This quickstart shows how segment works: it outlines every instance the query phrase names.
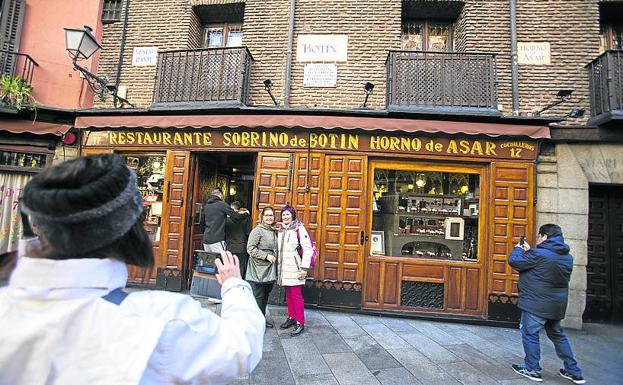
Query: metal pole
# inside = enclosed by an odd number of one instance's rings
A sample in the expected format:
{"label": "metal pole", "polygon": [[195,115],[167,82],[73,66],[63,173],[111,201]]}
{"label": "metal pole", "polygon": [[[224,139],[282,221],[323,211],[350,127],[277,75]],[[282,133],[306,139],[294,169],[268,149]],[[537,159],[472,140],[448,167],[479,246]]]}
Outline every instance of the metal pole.
{"label": "metal pole", "polygon": [[295,8],[296,0],[291,0],[290,3],[289,24],[288,27],[288,43],[286,55],[286,66],[284,88],[284,107],[288,109],[290,105],[289,103],[291,83],[291,73],[292,59],[293,41],[293,37],[295,17]]}
{"label": "metal pole", "polygon": [[518,74],[517,51],[517,35],[516,12],[516,0],[510,0],[510,21],[511,43],[511,61],[512,83],[512,115],[519,115],[519,95]]}

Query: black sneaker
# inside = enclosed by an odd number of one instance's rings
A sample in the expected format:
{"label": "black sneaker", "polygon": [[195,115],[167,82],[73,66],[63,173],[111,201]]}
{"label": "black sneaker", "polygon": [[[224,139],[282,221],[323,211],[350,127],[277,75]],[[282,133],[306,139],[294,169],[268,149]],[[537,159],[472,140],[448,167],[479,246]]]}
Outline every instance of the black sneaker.
{"label": "black sneaker", "polygon": [[571,374],[564,369],[560,369],[559,373],[562,377],[571,381],[576,384],[584,384],[586,383],[585,378],[584,380],[582,376],[576,376]]}
{"label": "black sneaker", "polygon": [[266,324],[265,322],[266,328],[274,328],[274,323],[271,321],[266,320]]}
{"label": "black sneaker", "polygon": [[304,328],[304,324],[301,324],[297,322],[296,325],[295,329],[289,334],[293,337],[297,336],[303,332],[305,327]]}
{"label": "black sneaker", "polygon": [[512,368],[516,373],[521,375],[533,381],[539,382],[543,382],[541,374],[531,370],[529,370],[522,364],[520,365],[514,364],[513,363]]}
{"label": "black sneaker", "polygon": [[295,320],[288,317],[285,322],[280,325],[281,330],[282,329],[286,329],[295,325],[296,325],[296,321]]}

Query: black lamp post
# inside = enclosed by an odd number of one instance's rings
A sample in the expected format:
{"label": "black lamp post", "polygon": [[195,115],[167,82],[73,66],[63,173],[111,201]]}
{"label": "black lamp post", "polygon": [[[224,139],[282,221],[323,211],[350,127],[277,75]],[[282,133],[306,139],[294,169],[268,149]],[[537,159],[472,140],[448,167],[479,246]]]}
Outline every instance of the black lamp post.
{"label": "black lamp post", "polygon": [[78,61],[85,60],[91,57],[97,50],[101,49],[101,45],[96,40],[92,34],[92,30],[89,26],[85,26],[81,29],[75,28],[65,28],[66,48],[71,58],[75,70],[79,71],[83,75],[89,86],[98,97],[103,101],[106,93],[111,93],[115,107],[120,100],[122,107],[124,103],[134,107],[128,100],[117,95],[117,86],[108,84],[107,80],[92,73],[84,67],[78,64]]}
{"label": "black lamp post", "polygon": [[375,86],[374,84],[370,82],[366,82],[364,85],[365,98],[361,108],[366,109],[369,96],[373,93],[373,90]]}

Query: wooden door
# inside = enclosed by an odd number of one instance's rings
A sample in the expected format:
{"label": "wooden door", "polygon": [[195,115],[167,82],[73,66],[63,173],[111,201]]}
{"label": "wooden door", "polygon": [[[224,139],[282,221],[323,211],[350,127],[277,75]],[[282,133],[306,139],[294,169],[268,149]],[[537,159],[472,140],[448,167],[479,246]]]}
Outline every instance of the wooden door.
{"label": "wooden door", "polygon": [[591,186],[589,190],[589,221],[587,279],[586,306],[583,319],[588,322],[623,322],[623,187],[599,186]]}
{"label": "wooden door", "polygon": [[[296,153],[295,158],[294,171],[293,194],[292,199],[293,205],[297,210],[297,218],[304,224],[310,235],[311,239],[315,241],[319,248],[322,243],[321,233],[319,230],[322,226],[322,216],[320,212],[323,183],[322,172],[322,167],[324,163],[324,154],[320,153]],[[318,272],[322,256],[320,256],[314,269],[314,277],[318,276]]]}
{"label": "wooden door", "polygon": [[[160,255],[156,257],[156,266],[175,268],[182,270],[188,269],[184,256],[185,223],[186,208],[190,175],[190,161],[191,156],[189,151],[173,151],[169,150],[167,153],[167,163],[165,177],[164,205],[162,222],[161,251]],[[151,272],[154,277],[156,272]]]}
{"label": "wooden door", "polygon": [[286,153],[271,153],[259,152],[256,164],[256,175],[255,179],[258,183],[255,187],[256,191],[254,202],[254,218],[258,218],[259,210],[264,207],[269,206],[274,207],[277,215],[280,209],[286,204],[291,202],[291,191],[294,154]]}
{"label": "wooden door", "polygon": [[322,206],[324,210],[322,220],[320,255],[318,271],[319,279],[356,282],[362,283],[363,279],[363,244],[361,240],[364,233],[366,206],[367,202],[366,191],[367,156],[326,155],[324,165],[325,169]]}

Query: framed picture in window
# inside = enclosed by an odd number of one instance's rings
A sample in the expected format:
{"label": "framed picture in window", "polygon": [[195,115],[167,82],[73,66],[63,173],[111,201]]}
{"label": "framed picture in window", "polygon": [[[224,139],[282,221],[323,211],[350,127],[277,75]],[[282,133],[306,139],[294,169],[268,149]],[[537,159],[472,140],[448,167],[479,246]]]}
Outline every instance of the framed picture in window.
{"label": "framed picture in window", "polygon": [[445,223],[445,239],[454,240],[464,240],[464,219],[459,217],[454,218],[446,218]]}
{"label": "framed picture in window", "polygon": [[385,247],[384,232],[382,231],[372,231],[371,236],[371,244],[370,253],[374,255],[385,255]]}

